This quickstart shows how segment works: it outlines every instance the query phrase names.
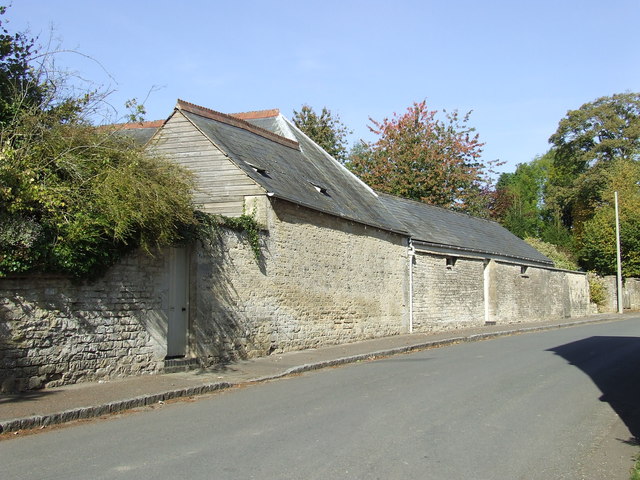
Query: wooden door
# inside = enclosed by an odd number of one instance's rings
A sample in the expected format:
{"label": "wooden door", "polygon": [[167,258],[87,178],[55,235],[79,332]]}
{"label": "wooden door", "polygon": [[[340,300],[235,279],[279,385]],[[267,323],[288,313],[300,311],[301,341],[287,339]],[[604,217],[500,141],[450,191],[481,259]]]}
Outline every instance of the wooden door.
{"label": "wooden door", "polygon": [[182,357],[186,355],[187,351],[188,323],[189,325],[188,308],[188,292],[189,274],[187,248],[183,247],[170,249],[169,257],[168,300],[168,309],[167,314],[168,318],[167,339],[167,357]]}

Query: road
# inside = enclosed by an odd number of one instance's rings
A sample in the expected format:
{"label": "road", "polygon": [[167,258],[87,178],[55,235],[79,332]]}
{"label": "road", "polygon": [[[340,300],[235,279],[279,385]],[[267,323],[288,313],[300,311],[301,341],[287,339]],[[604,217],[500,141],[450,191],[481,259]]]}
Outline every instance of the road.
{"label": "road", "polygon": [[203,397],[194,402],[180,402],[138,412],[0,442],[0,478],[17,479],[334,479],[609,479],[627,479],[632,456],[639,451],[629,440],[640,433],[640,318],[456,345],[316,372]]}

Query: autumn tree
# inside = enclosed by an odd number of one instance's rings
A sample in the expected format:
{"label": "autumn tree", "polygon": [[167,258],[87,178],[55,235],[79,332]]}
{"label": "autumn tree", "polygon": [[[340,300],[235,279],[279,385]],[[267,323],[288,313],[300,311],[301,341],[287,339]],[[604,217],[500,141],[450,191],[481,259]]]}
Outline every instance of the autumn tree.
{"label": "autumn tree", "polygon": [[461,116],[457,112],[445,113],[443,120],[437,118],[437,111],[427,109],[426,101],[412,104],[402,116],[397,114],[380,122],[371,119],[370,131],[379,136],[375,142],[361,144],[356,148],[346,166],[374,189],[395,195],[472,214],[487,215],[489,179],[488,175],[494,162],[482,163],[481,156],[483,144],[473,128],[468,126],[469,114]]}
{"label": "autumn tree", "polygon": [[346,162],[347,156],[347,136],[352,133],[341,121],[339,115],[333,113],[324,106],[319,116],[310,106],[304,104],[299,111],[295,111],[292,120],[296,126],[334,158],[342,163]]}

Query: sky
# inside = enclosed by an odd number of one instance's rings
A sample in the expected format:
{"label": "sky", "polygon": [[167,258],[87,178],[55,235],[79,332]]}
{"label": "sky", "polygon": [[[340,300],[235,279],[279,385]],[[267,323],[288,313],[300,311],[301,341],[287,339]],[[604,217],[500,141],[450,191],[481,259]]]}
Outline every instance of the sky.
{"label": "sky", "polygon": [[622,92],[640,92],[640,52],[637,29],[640,18],[640,0],[468,0],[306,1],[162,0],[14,0],[3,19],[9,31],[29,31],[41,44],[67,50],[56,55],[56,66],[74,72],[76,77],[112,93],[107,97],[116,118],[124,119],[126,99],[144,100],[147,121],[169,117],[178,98],[226,113],[278,108],[288,118],[305,103],[319,111],[325,106],[353,131],[349,142],[376,140],[368,129],[369,117],[379,121],[404,112],[415,102],[426,100],[429,110],[471,112],[470,123],[484,143],[483,159],[504,161],[498,171],[514,171],[517,164],[528,162],[549,150],[548,140],[566,113],[598,98]]}

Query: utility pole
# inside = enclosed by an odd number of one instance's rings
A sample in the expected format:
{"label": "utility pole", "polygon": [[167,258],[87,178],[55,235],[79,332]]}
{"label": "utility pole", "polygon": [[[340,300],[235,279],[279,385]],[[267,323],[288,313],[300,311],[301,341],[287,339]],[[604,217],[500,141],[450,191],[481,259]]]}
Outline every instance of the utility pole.
{"label": "utility pole", "polygon": [[617,263],[617,293],[618,313],[623,313],[623,301],[622,280],[621,257],[620,234],[619,218],[618,195],[618,191],[614,192],[615,206],[616,234]]}

